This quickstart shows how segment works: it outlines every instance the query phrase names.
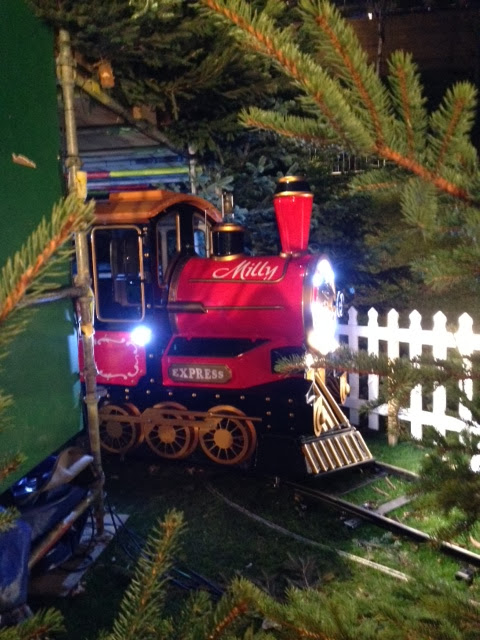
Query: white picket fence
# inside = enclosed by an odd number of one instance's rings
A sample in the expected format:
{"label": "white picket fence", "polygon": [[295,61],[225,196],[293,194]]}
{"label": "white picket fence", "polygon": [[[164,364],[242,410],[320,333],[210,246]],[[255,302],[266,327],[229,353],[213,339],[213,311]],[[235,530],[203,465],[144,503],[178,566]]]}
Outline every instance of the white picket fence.
{"label": "white picket fence", "polygon": [[[411,358],[421,355],[425,348],[429,349],[434,358],[447,359],[448,349],[455,349],[465,356],[469,356],[476,351],[480,351],[480,334],[473,333],[473,320],[466,312],[460,316],[454,331],[447,329],[447,317],[441,312],[437,312],[433,317],[432,329],[422,329],[422,316],[416,310],[409,313],[409,327],[399,327],[399,313],[393,309],[387,314],[385,323],[379,323],[379,314],[373,307],[368,313],[368,324],[358,325],[358,311],[351,307],[348,312],[348,324],[339,324],[337,334],[339,341],[349,346],[352,350],[366,349],[369,354],[379,355],[381,349],[390,358],[396,358],[404,354]],[[439,386],[430,393],[426,391],[419,385],[410,393],[410,406],[403,409],[400,414],[401,419],[410,424],[410,434],[417,439],[422,439],[424,426],[432,426],[444,435],[448,431],[460,432],[469,424],[476,433],[480,433],[480,425],[471,424],[471,412],[460,404],[452,408],[450,398],[447,405],[447,393],[445,387]],[[356,374],[349,374],[349,380],[351,391],[345,405],[349,410],[350,422],[355,425],[359,425],[359,409],[368,402],[378,398],[379,386],[379,375],[360,376]],[[368,427],[374,430],[379,430],[379,415],[387,415],[387,405],[383,405],[368,414]],[[462,383],[468,398],[472,398],[474,384],[470,379]]]}

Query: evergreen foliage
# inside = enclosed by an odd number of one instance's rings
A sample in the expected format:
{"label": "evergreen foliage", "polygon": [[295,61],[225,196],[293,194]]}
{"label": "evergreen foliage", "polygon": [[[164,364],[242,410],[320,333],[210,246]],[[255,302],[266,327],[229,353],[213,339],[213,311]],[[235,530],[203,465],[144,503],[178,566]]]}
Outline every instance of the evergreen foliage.
{"label": "evergreen foliage", "polygon": [[249,97],[266,104],[271,102],[278,89],[280,77],[269,73],[269,63],[256,60],[236,48],[225,29],[199,18],[195,3],[190,0],[171,0],[156,2],[117,0],[101,3],[90,0],[79,2],[68,0],[29,0],[36,13],[54,27],[68,29],[80,66],[94,73],[98,62],[105,59],[111,63],[115,78],[115,86],[107,92],[127,109],[137,105],[146,105],[155,112],[158,127],[172,147],[186,150],[189,145],[199,151],[209,149],[221,153],[221,141],[234,136],[239,129],[236,113]]}
{"label": "evergreen foliage", "polygon": [[480,489],[479,474],[472,469],[471,461],[473,456],[478,456],[479,450],[480,436],[476,435],[465,429],[459,436],[450,434],[446,436],[436,433],[425,438],[434,445],[432,453],[426,458],[421,470],[421,484],[423,491],[421,498],[421,503],[424,508],[432,507],[439,510],[449,517],[449,523],[437,532],[438,538],[449,539],[454,535],[468,534],[479,520],[480,516]]}
{"label": "evergreen foliage", "polygon": [[[423,283],[440,290],[455,289],[457,295],[478,294],[480,183],[477,152],[471,140],[477,105],[477,89],[468,82],[458,82],[448,90],[438,108],[429,113],[418,69],[409,53],[396,52],[389,58],[386,82],[381,79],[367,59],[352,28],[332,4],[323,0],[302,0],[298,2],[299,29],[281,29],[267,12],[259,13],[246,0],[199,0],[215,18],[231,24],[234,35],[242,46],[270,60],[294,82],[299,92],[297,112],[291,115],[254,107],[242,111],[242,121],[246,126],[269,131],[316,146],[335,145],[340,149],[378,158],[382,166],[359,175],[352,182],[352,188],[369,195],[379,212],[390,214],[381,231],[373,236],[371,255],[375,255],[380,266],[389,270],[406,285],[412,279],[406,267],[412,267],[417,287]],[[398,430],[400,409],[417,383],[445,384],[447,369],[451,380],[459,380],[451,365],[430,367],[401,359],[383,362],[381,358],[365,367],[382,375],[389,405],[389,429]],[[432,500],[447,510],[452,508],[445,495],[455,496],[455,485],[441,480],[445,461],[440,447],[434,470],[437,484],[423,484]],[[467,531],[478,514],[464,500],[456,504]],[[480,476],[470,473],[470,491],[480,492]],[[355,354],[345,368],[358,371],[362,354]],[[480,409],[463,399],[478,421]]]}
{"label": "evergreen foliage", "polygon": [[[367,59],[352,28],[333,5],[322,0],[302,0],[298,3],[300,31],[279,28],[269,12],[256,12],[252,4],[241,0],[200,0],[208,10],[234,26],[233,33],[243,47],[269,59],[294,82],[298,89],[297,113],[289,114],[253,107],[242,112],[241,120],[246,126],[271,131],[317,146],[333,145],[360,155],[377,156],[385,165],[377,171],[368,171],[353,181],[353,188],[366,192],[382,206],[389,197],[395,200],[399,217],[389,225],[390,231],[399,223],[405,238],[397,241],[397,253],[415,243],[416,253],[412,266],[426,283],[442,288],[462,285],[471,291],[477,287],[479,178],[477,154],[470,138],[475,116],[477,91],[474,86],[466,82],[459,82],[448,90],[439,108],[428,114],[418,70],[409,53],[395,52],[388,62],[389,71],[385,84]],[[411,253],[403,257],[403,264],[407,264],[411,257]]]}
{"label": "evergreen foliage", "polygon": [[[402,226],[412,239],[421,238],[427,259],[417,261],[416,269],[435,283],[463,281],[466,272],[458,270],[459,259],[470,276],[475,273],[478,182],[475,151],[469,140],[476,91],[465,83],[452,89],[437,112],[427,115],[416,69],[408,55],[393,56],[390,71],[391,89],[384,86],[369,66],[351,30],[329,3],[300,0],[302,23],[311,44],[303,51],[307,38],[292,28],[278,30],[278,3],[267,3],[265,13],[255,14],[242,0],[201,0],[240,27],[243,41],[287,73],[304,94],[294,113],[284,115],[255,108],[243,113],[243,123],[303,140],[308,145],[335,145],[363,154],[374,154],[394,165],[357,179],[356,186],[384,200],[399,197],[403,215]],[[418,583],[382,591],[377,599],[366,593],[347,599],[340,587],[337,594],[328,598],[319,590],[289,589],[283,602],[278,602],[250,582],[238,579],[216,605],[201,591],[188,599],[178,617],[165,613],[167,576],[183,525],[181,515],[172,512],[153,530],[112,629],[98,637],[111,640],[128,638],[237,639],[311,638],[320,640],[358,638],[476,638],[480,632],[479,608],[444,585]],[[210,72],[236,75],[217,48],[209,60],[193,22],[189,22],[191,3],[142,1],[99,3],[34,0],[43,16],[72,31],[78,48],[93,61],[138,51],[138,59],[133,64],[129,57],[120,74],[120,91],[131,103],[140,100],[154,105],[172,125],[172,135],[180,137],[184,106],[198,99],[197,86],[209,89]],[[33,297],[41,291],[31,286],[55,248],[42,250],[42,243],[32,239],[21,259],[13,259],[5,269],[0,310],[3,323],[31,290]],[[460,503],[445,492],[445,509],[468,508],[467,497],[478,492],[478,478],[467,472],[465,446],[451,453],[446,451],[426,469],[427,479],[452,477],[459,467],[466,489]],[[382,370],[389,384],[388,396],[406,392],[418,382],[416,362],[381,360],[349,361],[346,353],[344,367]],[[14,628],[0,630],[0,639],[47,637],[61,628],[58,615],[49,610]],[[431,362],[431,378],[436,384],[463,374],[450,362]],[[232,125],[236,99],[244,98],[244,88],[237,92],[231,84],[232,112],[219,114],[226,133]],[[203,103],[205,128],[196,141],[214,140],[207,105]],[[178,17],[185,31],[180,39],[168,38]],[[194,60],[199,65],[194,75],[181,66]],[[473,438],[465,441],[471,453],[478,444]],[[193,127],[185,128],[185,139],[192,140]],[[432,263],[431,252],[441,250],[440,259]],[[144,62],[152,44],[151,67]],[[62,236],[44,228],[39,235]],[[341,368],[341,354],[336,354],[335,368]],[[238,64],[258,59],[238,57]],[[91,40],[99,42],[97,51],[90,48]],[[466,524],[480,508],[476,503]],[[21,326],[12,324],[10,336]],[[218,37],[220,49],[227,40]],[[103,20],[91,20],[92,12]],[[22,259],[28,266],[22,274]]]}
{"label": "evergreen foliage", "polygon": [[[340,581],[336,589],[325,591],[321,587],[304,589],[288,587],[282,600],[275,599],[257,586],[242,578],[235,579],[217,603],[203,590],[187,596],[173,614],[168,609],[168,576],[184,525],[182,516],[173,510],[155,527],[138,562],[134,577],[127,590],[111,631],[99,632],[97,640],[123,640],[127,638],[159,640],[303,640],[308,637],[317,640],[407,640],[411,638],[466,640],[478,637],[480,618],[478,606],[450,584],[436,581],[418,572],[418,579],[406,582],[394,582],[385,577],[379,580],[378,591],[367,581],[364,589],[346,597],[344,584]],[[50,609],[15,627],[0,630],[0,640],[17,640],[31,638],[47,638],[61,629],[61,622]]]}
{"label": "evergreen foliage", "polygon": [[[74,233],[87,227],[93,215],[94,202],[85,205],[74,195],[70,195],[53,207],[50,220],[43,219],[18,252],[8,260],[0,272],[0,322],[2,329],[0,336],[0,354],[24,326],[24,322],[33,310],[32,306],[46,291],[50,292],[60,286],[58,280],[61,269],[65,267],[72,252],[72,245],[68,244]],[[29,307],[29,312],[26,313],[25,307]]]}

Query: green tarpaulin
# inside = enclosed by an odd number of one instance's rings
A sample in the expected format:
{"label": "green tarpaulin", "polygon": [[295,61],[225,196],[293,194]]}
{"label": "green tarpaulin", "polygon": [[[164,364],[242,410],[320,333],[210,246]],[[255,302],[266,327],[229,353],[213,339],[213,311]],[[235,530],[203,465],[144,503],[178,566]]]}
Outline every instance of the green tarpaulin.
{"label": "green tarpaulin", "polygon": [[[61,146],[55,70],[54,36],[52,32],[36,18],[22,0],[3,0],[0,27],[0,265],[19,248],[43,217],[49,217],[54,203],[61,199],[63,187],[60,158]],[[0,435],[0,450],[2,454],[19,451],[27,455],[27,461],[19,473],[0,486],[2,490],[73,436],[79,430],[81,421],[76,346],[72,317],[72,303],[68,301],[41,306],[37,311],[27,331],[13,343],[8,358],[1,362],[0,388],[14,397],[15,404],[10,413],[10,423]]]}

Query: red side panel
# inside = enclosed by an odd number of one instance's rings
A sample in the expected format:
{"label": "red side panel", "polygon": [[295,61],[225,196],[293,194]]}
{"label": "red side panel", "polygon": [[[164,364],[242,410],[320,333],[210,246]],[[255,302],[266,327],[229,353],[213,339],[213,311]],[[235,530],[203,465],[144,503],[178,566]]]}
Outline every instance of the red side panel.
{"label": "red side panel", "polygon": [[[97,378],[97,383],[119,385],[128,387],[137,385],[141,377],[146,374],[146,353],[145,348],[132,343],[129,332],[114,331],[95,331],[95,361],[98,373]],[[80,341],[79,345],[80,365],[83,370],[82,345]]]}
{"label": "red side panel", "polygon": [[181,271],[177,273],[170,289],[169,303],[200,303],[204,313],[176,313],[174,319],[174,333],[188,338],[197,337],[244,337],[254,339],[282,340],[288,345],[302,345],[304,338],[302,309],[303,301],[303,286],[306,270],[311,256],[296,258],[244,256],[227,261],[221,261],[193,258],[183,265]]}

